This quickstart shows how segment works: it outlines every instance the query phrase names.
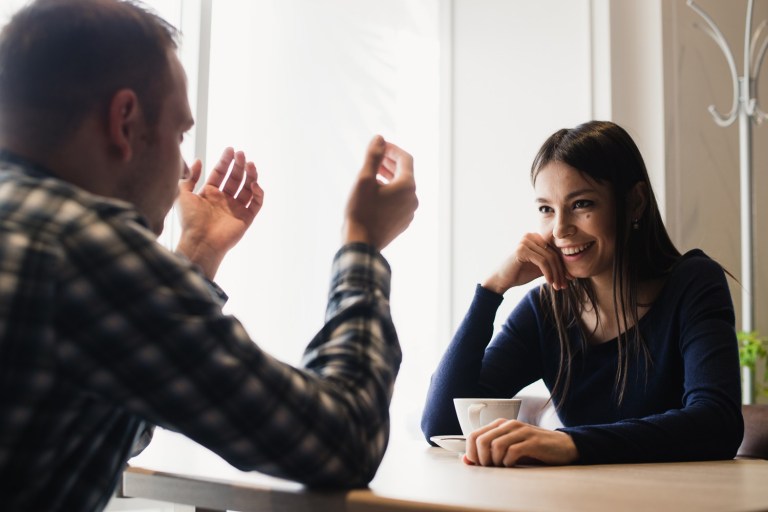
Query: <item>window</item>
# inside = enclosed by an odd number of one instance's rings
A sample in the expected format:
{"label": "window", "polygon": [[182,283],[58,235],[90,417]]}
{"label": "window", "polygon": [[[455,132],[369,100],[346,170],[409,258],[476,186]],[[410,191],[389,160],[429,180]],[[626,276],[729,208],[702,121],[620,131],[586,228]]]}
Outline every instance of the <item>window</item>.
{"label": "window", "polygon": [[[184,33],[179,53],[188,75],[191,107],[199,123],[182,148],[186,159],[204,155],[207,171],[226,145],[241,149],[256,163],[266,196],[264,207],[244,239],[229,255],[216,278],[231,297],[225,311],[238,317],[255,341],[267,351],[292,364],[297,364],[307,343],[322,324],[331,260],[338,247],[345,201],[370,139],[377,132],[414,154],[420,206],[411,228],[383,252],[393,267],[391,306],[405,356],[393,400],[393,431],[419,435],[418,423],[429,377],[471,299],[473,287],[499,264],[525,231],[535,229],[536,216],[527,171],[538,146],[553,130],[589,119],[592,111],[590,0],[390,0],[302,0],[234,2],[203,0],[153,0],[145,2]],[[510,290],[497,318],[500,323],[526,290]],[[177,233],[175,215],[170,215],[162,242],[172,248]],[[0,24],[25,1],[4,0],[0,8]]]}
{"label": "window", "polygon": [[340,231],[347,195],[363,160],[368,140],[378,132],[415,155],[420,206],[411,228],[383,252],[393,267],[391,310],[406,354],[398,383],[407,402],[414,400],[421,406],[426,378],[423,356],[434,344],[438,322],[438,216],[440,68],[439,1],[326,0],[319,2],[293,0],[284,2],[214,2],[212,13],[208,126],[209,164],[227,144],[243,150],[256,163],[265,193],[265,206],[244,240],[229,256],[217,279],[231,297],[226,309],[241,320],[252,337],[268,351],[290,363],[297,363],[308,341],[322,325],[332,258],[340,243]]}
{"label": "window", "polygon": [[[264,208],[240,246],[233,250],[217,278],[232,297],[227,307],[265,350],[296,364],[308,340],[322,324],[331,257],[339,245],[339,233],[346,197],[363,157],[364,148],[373,133],[380,133],[414,153],[420,206],[410,230],[383,252],[393,266],[392,311],[405,354],[393,402],[393,431],[419,436],[418,422],[430,375],[470,301],[473,287],[499,264],[525,231],[535,229],[537,218],[527,171],[539,145],[553,130],[589,119],[591,110],[590,1],[404,0],[385,2],[374,0],[294,0],[282,2],[215,2],[212,8],[207,139],[209,164],[227,144],[242,149],[256,162],[266,195]],[[503,320],[525,290],[510,291],[497,319]]]}

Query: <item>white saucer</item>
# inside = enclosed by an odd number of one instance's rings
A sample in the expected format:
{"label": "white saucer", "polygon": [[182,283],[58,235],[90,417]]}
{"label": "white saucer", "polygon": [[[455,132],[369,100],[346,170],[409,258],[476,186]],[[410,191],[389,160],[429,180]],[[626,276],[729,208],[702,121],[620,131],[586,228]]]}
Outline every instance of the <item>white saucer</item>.
{"label": "white saucer", "polygon": [[439,446],[447,450],[461,453],[465,452],[466,442],[466,438],[462,435],[439,435],[430,437],[430,440]]}

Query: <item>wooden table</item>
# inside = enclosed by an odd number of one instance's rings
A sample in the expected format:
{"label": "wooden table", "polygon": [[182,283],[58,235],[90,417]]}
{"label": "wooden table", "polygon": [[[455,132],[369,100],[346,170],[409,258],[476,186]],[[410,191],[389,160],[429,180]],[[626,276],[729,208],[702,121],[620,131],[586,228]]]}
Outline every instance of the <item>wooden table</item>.
{"label": "wooden table", "polygon": [[201,510],[350,512],[355,511],[564,511],[733,511],[768,510],[768,460],[744,460],[680,463],[553,467],[495,468],[465,466],[455,454],[414,439],[393,439],[380,469],[369,488],[342,492],[311,492],[298,484],[260,474],[237,471],[214,454],[177,434],[159,431],[151,446],[130,464],[122,479],[122,495],[193,505]]}

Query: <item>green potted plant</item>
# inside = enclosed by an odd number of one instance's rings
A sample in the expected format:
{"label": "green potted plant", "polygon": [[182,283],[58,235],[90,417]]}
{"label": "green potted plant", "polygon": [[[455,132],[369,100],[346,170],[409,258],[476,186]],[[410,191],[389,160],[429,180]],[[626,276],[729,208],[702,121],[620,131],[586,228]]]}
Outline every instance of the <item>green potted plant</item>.
{"label": "green potted plant", "polygon": [[[754,403],[758,396],[768,396],[768,386],[765,385],[768,380],[768,338],[762,336],[756,331],[740,331],[736,333],[739,346],[739,354],[740,364],[742,368],[742,390],[745,403]],[[758,364],[762,364],[763,368],[763,382],[758,382],[756,378],[758,371]]]}

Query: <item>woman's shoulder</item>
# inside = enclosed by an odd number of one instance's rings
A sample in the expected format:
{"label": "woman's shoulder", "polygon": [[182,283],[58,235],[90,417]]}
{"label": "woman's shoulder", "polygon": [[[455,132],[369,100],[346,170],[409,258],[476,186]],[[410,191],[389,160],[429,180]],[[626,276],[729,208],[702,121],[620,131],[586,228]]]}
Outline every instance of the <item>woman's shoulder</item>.
{"label": "woman's shoulder", "polygon": [[684,277],[694,275],[708,274],[714,276],[723,276],[725,272],[722,266],[716,261],[706,254],[703,250],[697,248],[688,251],[680,256],[677,261],[673,264],[670,274],[673,276],[679,276]]}
{"label": "woman's shoulder", "polygon": [[674,296],[710,291],[723,287],[727,288],[726,271],[719,263],[700,249],[693,249],[681,255],[671,268],[666,278],[664,287],[668,297],[670,290]]}

